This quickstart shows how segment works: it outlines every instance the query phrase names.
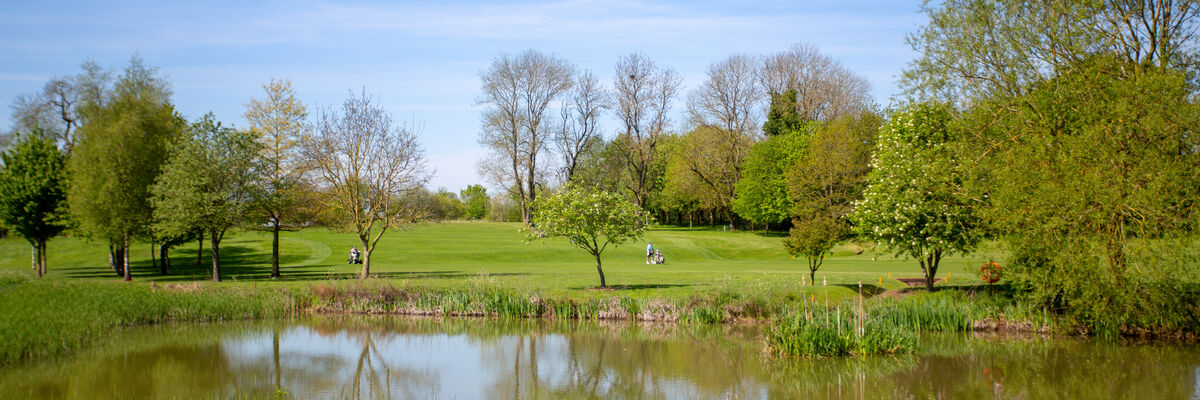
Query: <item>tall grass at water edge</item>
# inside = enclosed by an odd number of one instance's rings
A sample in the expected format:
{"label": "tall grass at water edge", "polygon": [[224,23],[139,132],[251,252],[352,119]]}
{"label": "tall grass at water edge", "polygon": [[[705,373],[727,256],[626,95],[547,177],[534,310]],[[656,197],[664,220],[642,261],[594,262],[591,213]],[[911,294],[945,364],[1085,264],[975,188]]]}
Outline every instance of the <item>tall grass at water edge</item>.
{"label": "tall grass at water edge", "polygon": [[1006,297],[984,294],[944,291],[935,293],[922,293],[899,299],[877,299],[859,303],[847,302],[830,309],[813,302],[804,302],[798,307],[790,307],[767,328],[766,340],[770,349],[777,354],[810,357],[896,353],[910,351],[915,342],[915,334],[922,332],[965,332],[981,329],[1011,329],[1044,332],[1050,328],[1053,319],[1048,312],[1028,309]]}
{"label": "tall grass at water edge", "polygon": [[1010,297],[964,299],[962,293],[917,293],[900,300],[880,299],[866,300],[858,311],[856,302],[838,302],[831,307],[804,299],[775,296],[741,288],[726,286],[674,298],[626,296],[615,292],[597,291],[571,295],[544,296],[538,291],[521,291],[501,285],[485,274],[466,279],[461,286],[449,288],[410,285],[405,281],[329,281],[304,284],[258,285],[170,284],[103,282],[37,281],[0,273],[0,359],[0,363],[70,352],[97,340],[119,339],[116,328],[161,322],[272,318],[299,312],[365,313],[595,320],[607,319],[693,323],[725,323],[741,320],[766,321],[768,346],[783,354],[811,356],[902,352],[911,347],[913,331],[965,331],[973,329],[973,321],[1005,315],[1014,308]]}
{"label": "tall grass at water edge", "polygon": [[498,317],[574,319],[586,320],[614,319],[675,322],[722,323],[746,319],[762,320],[771,318],[788,303],[786,299],[773,299],[765,295],[755,295],[727,287],[694,293],[690,297],[676,298],[655,297],[645,298],[601,292],[595,295],[579,296],[548,296],[536,291],[520,291],[498,285],[485,274],[468,280],[459,288],[434,288],[387,282],[324,282],[311,286],[314,311],[322,312],[404,314],[409,315],[480,316]]}
{"label": "tall grass at water edge", "polygon": [[268,318],[286,316],[303,307],[304,300],[285,290],[258,290],[236,287],[208,287],[198,284],[155,286],[141,283],[46,281],[30,281],[26,278],[0,277],[0,338],[0,364],[75,351],[97,340],[119,340],[119,328],[172,321],[203,321]]}

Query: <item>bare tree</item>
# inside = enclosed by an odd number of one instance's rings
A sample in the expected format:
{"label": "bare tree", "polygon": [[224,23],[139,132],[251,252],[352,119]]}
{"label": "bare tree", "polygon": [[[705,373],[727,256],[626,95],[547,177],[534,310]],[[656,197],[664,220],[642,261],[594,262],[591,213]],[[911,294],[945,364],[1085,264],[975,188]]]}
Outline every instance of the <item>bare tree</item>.
{"label": "bare tree", "polygon": [[644,208],[655,183],[651,170],[657,154],[659,140],[669,124],[668,111],[681,86],[681,79],[673,69],[659,67],[639,52],[621,58],[616,65],[614,79],[615,112],[624,125],[623,142],[626,147],[623,152],[630,178],[627,187],[633,195],[634,202]]}
{"label": "bare tree", "polygon": [[552,103],[571,88],[574,67],[559,57],[532,50],[528,50],[516,56],[502,55],[493,61],[489,69],[481,73],[483,96],[478,102],[486,106],[479,142],[490,149],[490,157],[479,164],[481,174],[510,191],[520,200],[523,223],[529,223],[529,207],[535,198],[538,185],[544,183],[546,165],[538,161],[552,139],[553,129],[549,129],[547,111]]}
{"label": "bare tree", "polygon": [[93,62],[87,61],[82,66],[83,71],[76,75],[55,76],[48,81],[39,92],[18,95],[11,105],[12,130],[7,136],[22,132],[30,132],[36,129],[43,137],[53,140],[64,153],[69,155],[75,146],[77,129],[86,121],[89,111],[94,111],[100,108],[111,89],[113,74]]}
{"label": "bare tree", "polygon": [[577,77],[571,96],[563,102],[560,108],[561,121],[554,139],[563,162],[562,177],[564,182],[573,182],[577,171],[580,167],[581,159],[589,149],[588,147],[595,144],[594,138],[598,138],[598,120],[603,110],[608,108],[609,94],[592,73],[588,70]]}
{"label": "bare tree", "polygon": [[677,151],[681,152],[675,158],[674,172],[682,175],[676,181],[680,188],[689,187],[685,182],[695,183],[693,188],[705,193],[705,207],[723,210],[731,221],[730,208],[735,186],[741,178],[741,166],[748,154],[751,146],[761,135],[758,119],[761,108],[762,93],[757,84],[756,63],[752,57],[741,55],[732,55],[724,60],[711,64],[708,68],[708,79],[689,96],[688,108],[695,129],[684,137]]}
{"label": "bare tree", "polygon": [[410,221],[411,210],[406,210],[407,204],[398,200],[404,193],[422,187],[433,176],[425,164],[424,152],[413,129],[406,125],[394,125],[390,116],[364,91],[358,96],[352,94],[343,104],[340,111],[328,109],[319,111],[311,133],[303,139],[303,152],[320,181],[321,189],[328,195],[323,198],[324,205],[333,210],[356,234],[364,255],[360,279],[369,277],[371,255],[380,238],[388,229]]}
{"label": "bare tree", "polygon": [[759,136],[762,93],[757,83],[756,59],[746,55],[734,54],[723,60],[709,65],[707,72],[708,79],[698,88],[690,94],[688,106],[689,113],[695,126],[707,125],[721,128],[725,131],[753,138]]}
{"label": "bare tree", "polygon": [[761,85],[769,95],[779,95],[790,89],[797,92],[797,112],[806,119],[817,121],[831,121],[842,115],[852,114],[869,108],[872,102],[869,92],[870,84],[865,78],[851,71],[839,62],[822,53],[814,46],[798,43],[786,51],[764,57],[758,74]]}
{"label": "bare tree", "polygon": [[32,131],[37,129],[43,137],[53,140],[64,153],[69,154],[74,146],[74,132],[81,122],[75,108],[79,95],[74,83],[77,77],[71,76],[56,76],[46,83],[40,93],[19,95],[12,105],[14,125],[14,131]]}

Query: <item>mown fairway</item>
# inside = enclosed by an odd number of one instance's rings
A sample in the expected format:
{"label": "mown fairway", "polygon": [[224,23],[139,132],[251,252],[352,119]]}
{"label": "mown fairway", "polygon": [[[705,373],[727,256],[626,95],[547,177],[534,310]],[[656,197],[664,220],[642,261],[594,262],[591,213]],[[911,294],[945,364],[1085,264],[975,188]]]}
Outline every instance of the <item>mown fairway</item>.
{"label": "mown fairway", "polygon": [[[372,257],[372,274],[412,285],[450,287],[484,279],[504,287],[553,293],[575,292],[584,294],[600,284],[594,263],[587,253],[558,238],[524,244],[518,223],[449,223],[422,224],[406,230],[387,232]],[[665,265],[645,265],[644,257],[645,240],[607,249],[603,261],[608,284],[625,295],[637,297],[653,296],[682,297],[691,293],[726,288],[757,291],[792,292],[800,290],[801,279],[809,274],[804,259],[789,256],[780,243],[781,233],[729,232],[708,228],[655,227],[645,236],[668,257]],[[309,281],[352,278],[361,266],[346,264],[348,249],[357,243],[352,234],[311,229],[281,234],[281,262],[284,281],[293,284]],[[861,280],[869,293],[903,286],[885,277],[921,277],[916,261],[875,252],[868,243],[839,245],[817,273],[817,287],[827,278],[831,297],[848,296]],[[46,279],[82,279],[117,280],[116,274],[106,266],[106,245],[77,238],[56,238],[49,243],[49,274]],[[223,277],[229,282],[266,281],[270,271],[270,234],[244,231],[230,236],[221,245]],[[202,263],[196,265],[196,242],[173,249],[171,274],[164,276],[150,264],[150,244],[137,244],[132,256],[135,281],[177,282],[209,279],[211,261],[206,250]],[[970,257],[949,257],[943,260],[938,276],[951,276],[951,284],[978,284],[974,272],[990,253],[985,251]],[[29,246],[21,239],[0,239],[0,270],[31,274]]]}

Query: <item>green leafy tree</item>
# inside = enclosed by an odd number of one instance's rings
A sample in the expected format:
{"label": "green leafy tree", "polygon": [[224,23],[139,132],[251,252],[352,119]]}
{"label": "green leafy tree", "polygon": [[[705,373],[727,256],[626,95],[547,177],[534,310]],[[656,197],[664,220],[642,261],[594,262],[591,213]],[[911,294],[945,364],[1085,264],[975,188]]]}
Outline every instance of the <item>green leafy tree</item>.
{"label": "green leafy tree", "polygon": [[784,245],[794,255],[803,255],[807,258],[812,278],[824,257],[838,241],[846,238],[851,231],[847,217],[853,207],[853,202],[860,199],[866,184],[866,175],[870,171],[871,151],[882,120],[876,113],[865,112],[857,115],[844,116],[827,125],[817,129],[810,140],[809,149],[787,173],[788,192],[793,202],[791,212],[793,224],[789,237],[784,239]]}
{"label": "green leafy tree", "polygon": [[737,182],[735,193],[732,203],[733,210],[741,217],[758,224],[775,224],[787,221],[791,214],[793,202],[788,193],[786,174],[808,151],[809,133],[798,131],[769,137],[766,141],[757,143],[750,149],[750,153],[742,167],[742,179]]}
{"label": "green leafy tree", "polygon": [[753,143],[752,139],[747,135],[713,126],[704,125],[697,128],[665,147],[670,150],[669,157],[665,171],[666,184],[674,193],[686,193],[688,197],[696,199],[706,208],[720,211],[732,223],[733,217],[731,204],[734,199],[735,188],[742,176],[741,170]]}
{"label": "green leafy tree", "polygon": [[959,162],[950,144],[955,140],[955,132],[950,125],[954,114],[948,105],[937,104],[912,104],[894,113],[880,131],[878,146],[872,160],[873,170],[868,176],[868,184],[861,201],[856,202],[851,220],[858,234],[881,243],[896,253],[917,259],[925,275],[927,289],[933,290],[934,279],[943,256],[972,251],[981,238],[983,221],[978,217],[975,204],[961,191],[963,176]]}
{"label": "green leafy tree", "polygon": [[929,23],[909,36],[907,41],[919,55],[904,71],[901,82],[910,96],[918,99],[934,97],[952,101],[985,99],[992,96],[1022,97],[1036,83],[1053,77],[1095,54],[1112,54],[1126,62],[1129,68],[1154,67],[1190,71],[1194,80],[1199,62],[1196,31],[1200,4],[1193,0],[1129,1],[1020,0],[950,0],[924,3],[923,10],[929,17]]}
{"label": "green leafy tree", "polygon": [[264,100],[252,99],[247,103],[244,115],[252,130],[258,134],[265,170],[260,183],[263,189],[257,203],[257,210],[265,216],[272,229],[272,278],[281,276],[279,265],[279,235],[281,231],[290,228],[307,214],[303,208],[308,187],[303,179],[305,166],[300,157],[299,148],[308,113],[305,105],[296,98],[290,81],[283,79],[273,79],[263,86],[266,96]]}
{"label": "green leafy tree", "polygon": [[535,226],[528,229],[525,237],[527,241],[544,238],[565,237],[574,245],[585,250],[594,257],[602,288],[606,286],[605,276],[602,268],[601,255],[610,244],[615,247],[627,241],[640,239],[652,218],[639,207],[618,194],[569,186],[552,195],[540,197],[534,207]]}
{"label": "green leafy tree", "polygon": [[1026,96],[978,108],[966,122],[976,133],[970,154],[981,154],[973,196],[988,199],[986,214],[1016,255],[1005,272],[1036,302],[1067,313],[1094,328],[1112,331],[1124,324],[1158,324],[1196,313],[1178,300],[1189,298],[1176,282],[1195,280],[1194,248],[1192,240],[1200,197],[1200,135],[1200,107],[1188,97],[1192,89],[1183,72],[1153,68],[1136,68],[1117,56],[1099,55],[1073,67],[1071,71],[1034,86]]}
{"label": "green leafy tree", "polygon": [[789,89],[782,93],[774,94],[770,96],[770,103],[766,121],[762,127],[763,132],[769,137],[804,131],[807,129],[809,124],[807,120],[797,112],[797,91],[793,89]]}
{"label": "green leafy tree", "polygon": [[14,147],[0,155],[4,164],[0,174],[0,223],[28,241],[33,249],[34,268],[40,278],[47,272],[46,253],[46,242],[66,229],[66,193],[67,179],[64,155],[57,149],[52,139],[46,139],[37,134],[28,134],[21,137]]}
{"label": "green leafy tree", "polygon": [[255,133],[224,127],[209,113],[189,127],[190,136],[185,138],[172,150],[170,159],[152,189],[156,232],[165,237],[184,236],[198,229],[209,237],[212,257],[212,280],[221,281],[219,257],[221,240],[229,229],[244,224],[255,199],[256,182],[262,170],[258,157],[260,146]]}
{"label": "green leafy tree", "polygon": [[461,191],[460,196],[465,207],[465,216],[470,219],[475,220],[483,220],[487,215],[490,202],[486,192],[486,188],[481,185],[471,185]]}
{"label": "green leafy tree", "polygon": [[89,102],[84,125],[80,126],[72,156],[68,161],[71,183],[68,190],[68,202],[74,220],[83,235],[107,241],[119,250],[115,257],[110,253],[111,260],[125,280],[132,280],[128,263],[130,242],[135,238],[149,234],[151,221],[150,190],[165,163],[169,149],[184,129],[185,121],[177,115],[170,101],[171,92],[167,83],[153,68],[146,67],[139,58],[134,57],[116,83],[112,93],[101,102]]}
{"label": "green leafy tree", "polygon": [[806,258],[810,274],[809,286],[815,285],[815,274],[822,264],[825,257],[836,243],[843,237],[848,230],[844,222],[828,216],[822,216],[795,220],[789,235],[783,241],[785,248],[794,256],[802,256]]}

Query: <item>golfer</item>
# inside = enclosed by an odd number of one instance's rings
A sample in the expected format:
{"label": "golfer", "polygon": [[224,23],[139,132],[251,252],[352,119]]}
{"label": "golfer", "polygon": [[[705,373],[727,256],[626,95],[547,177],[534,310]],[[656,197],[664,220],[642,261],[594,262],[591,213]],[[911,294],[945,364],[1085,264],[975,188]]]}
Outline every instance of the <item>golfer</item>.
{"label": "golfer", "polygon": [[651,242],[650,241],[646,249],[646,264],[650,264],[654,254],[654,250],[653,243]]}

